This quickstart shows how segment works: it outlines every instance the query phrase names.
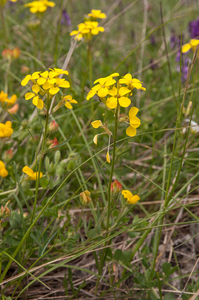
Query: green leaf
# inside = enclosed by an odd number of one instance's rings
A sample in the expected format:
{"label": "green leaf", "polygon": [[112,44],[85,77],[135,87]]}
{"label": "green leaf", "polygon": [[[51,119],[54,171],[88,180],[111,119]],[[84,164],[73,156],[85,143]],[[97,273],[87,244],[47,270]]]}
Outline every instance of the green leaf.
{"label": "green leaf", "polygon": [[[165,293],[164,300],[175,300],[174,294],[172,293],[167,293],[166,295]],[[188,296],[188,298],[189,298],[189,297]]]}
{"label": "green leaf", "polygon": [[40,184],[43,188],[47,188],[47,187],[49,183],[49,181],[45,178],[41,178],[40,180]]}
{"label": "green leaf", "polygon": [[122,251],[119,249],[117,249],[114,254],[114,259],[117,261],[121,260],[122,262],[123,255]]}
{"label": "green leaf", "polygon": [[165,274],[166,275],[170,274],[169,273],[170,268],[171,270],[171,264],[167,262],[165,262],[162,266],[163,271]]}
{"label": "green leaf", "polygon": [[95,229],[91,229],[92,230],[89,230],[87,235],[89,239],[90,237],[91,239],[96,237],[98,234],[96,230]]}
{"label": "green leaf", "polygon": [[122,261],[124,265],[128,265],[130,262],[132,258],[132,252],[128,251],[124,251],[122,254]]}

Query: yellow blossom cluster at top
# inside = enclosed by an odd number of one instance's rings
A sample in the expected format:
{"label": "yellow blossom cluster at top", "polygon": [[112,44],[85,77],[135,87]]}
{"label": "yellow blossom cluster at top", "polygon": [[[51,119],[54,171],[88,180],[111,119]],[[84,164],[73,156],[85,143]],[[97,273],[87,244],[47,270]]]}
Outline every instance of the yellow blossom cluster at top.
{"label": "yellow blossom cluster at top", "polygon": [[[42,98],[46,97],[51,98],[55,95],[60,91],[60,88],[69,88],[70,86],[69,82],[63,78],[63,79],[59,77],[61,74],[66,75],[68,75],[68,71],[57,68],[53,68],[55,69],[49,69],[49,71],[42,72],[38,71],[39,72],[35,72],[31,75],[26,75],[26,77],[22,80],[21,85],[24,86],[28,84],[30,81],[32,84],[32,92],[29,92],[25,94],[25,100],[28,100],[33,99],[32,102],[37,108],[41,109],[44,107],[44,103]],[[62,101],[65,102],[65,106],[69,108],[72,108],[70,103],[77,103],[76,101],[72,99],[72,97],[68,95],[63,97]]]}
{"label": "yellow blossom cluster at top", "polygon": [[78,30],[75,30],[70,33],[70,35],[75,37],[75,39],[79,41],[80,40],[83,38],[87,41],[91,40],[91,39],[93,35],[97,35],[100,32],[104,32],[104,27],[100,26],[98,26],[98,22],[96,20],[97,18],[101,18],[102,19],[106,18],[106,15],[99,10],[92,10],[86,17],[86,19],[84,23],[82,23],[78,24]]}
{"label": "yellow blossom cluster at top", "polygon": [[[142,85],[141,81],[135,78],[132,78],[131,74],[127,74],[123,77],[116,81],[114,77],[118,77],[120,73],[114,73],[106,77],[97,79],[93,84],[97,84],[92,88],[88,94],[86,99],[88,100],[95,95],[99,95],[98,96],[103,103],[105,103],[108,109],[114,109],[117,114],[120,112],[120,106],[125,108],[131,106],[131,101],[129,97],[133,95],[133,89],[137,89],[146,90]],[[135,136],[137,132],[136,129],[141,125],[140,119],[136,116],[139,110],[139,109],[135,107],[131,107],[129,111],[128,116],[127,115],[119,117],[118,121],[127,123],[129,126],[126,130],[126,134],[131,137]],[[109,153],[110,141],[112,133],[108,128],[107,122],[104,123],[100,120],[95,120],[90,124],[96,129],[100,127],[104,130],[103,132],[94,136],[93,140],[95,144],[97,144],[98,136],[106,133],[109,137],[108,150],[106,155],[106,159],[109,164],[110,162],[110,157]]]}
{"label": "yellow blossom cluster at top", "polygon": [[43,0],[38,0],[40,1],[35,1],[25,4],[24,7],[30,7],[30,12],[33,13],[42,13],[46,11],[47,7],[54,7],[55,5],[55,3],[51,1]]}
{"label": "yellow blossom cluster at top", "polygon": [[[142,84],[139,79],[133,78],[132,78],[131,74],[127,74],[116,83],[115,77],[119,76],[119,74],[118,73],[114,73],[106,77],[97,79],[94,83],[95,85],[88,94],[86,99],[88,100],[94,96],[96,93],[106,105],[108,108],[113,109],[117,107],[118,105],[124,107],[129,107],[131,103],[131,101],[128,97],[132,95],[132,91],[135,87],[137,89],[146,90],[142,85]],[[126,86],[122,86],[123,83]]]}

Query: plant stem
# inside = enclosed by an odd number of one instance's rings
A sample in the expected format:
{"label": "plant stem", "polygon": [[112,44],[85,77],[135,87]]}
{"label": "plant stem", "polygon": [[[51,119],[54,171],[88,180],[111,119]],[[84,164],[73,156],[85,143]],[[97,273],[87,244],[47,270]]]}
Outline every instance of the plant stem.
{"label": "plant stem", "polygon": [[36,182],[36,186],[35,199],[34,203],[32,216],[31,219],[31,224],[33,220],[35,215],[36,209],[37,200],[38,194],[39,185],[41,169],[42,162],[45,145],[47,132],[48,124],[49,112],[50,100],[48,96],[47,101],[47,105],[46,120],[44,133],[42,145],[40,160],[39,162],[38,175]]}
{"label": "plant stem", "polygon": [[0,7],[0,11],[2,24],[4,35],[5,40],[5,44],[8,44],[7,32],[6,31],[5,20],[3,11],[3,7]]}
{"label": "plant stem", "polygon": [[115,159],[116,146],[117,134],[118,117],[118,107],[116,108],[115,117],[115,125],[114,134],[113,151],[112,162],[110,174],[109,178],[108,191],[108,203],[107,220],[107,233],[109,229],[109,218],[111,203],[111,186],[113,174],[114,171]]}
{"label": "plant stem", "polygon": [[[92,60],[91,49],[91,45],[89,40],[88,45],[88,58],[89,72],[89,76],[90,90],[92,87]],[[92,109],[92,117],[94,113],[94,99],[91,99],[92,103],[91,107]]]}
{"label": "plant stem", "polygon": [[[111,186],[114,169],[115,161],[116,143],[117,137],[118,113],[119,109],[117,106],[115,113],[115,122],[114,137],[113,148],[113,152],[111,168],[109,179],[108,190],[108,201],[107,220],[107,238],[109,234],[108,232],[109,230],[109,223],[110,225],[109,218],[110,211],[111,205]],[[106,257],[108,248],[105,247],[102,254],[100,264],[100,274],[101,276],[103,267]],[[95,294],[97,294],[98,287],[100,278],[99,276],[97,279],[95,291]],[[109,241],[105,244],[107,245],[111,242]]]}

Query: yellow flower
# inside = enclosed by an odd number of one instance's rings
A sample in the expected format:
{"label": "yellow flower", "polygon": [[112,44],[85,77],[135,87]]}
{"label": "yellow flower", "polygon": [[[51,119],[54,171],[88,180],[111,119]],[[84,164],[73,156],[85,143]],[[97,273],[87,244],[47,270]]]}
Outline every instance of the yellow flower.
{"label": "yellow flower", "polygon": [[88,100],[94,96],[96,94],[101,98],[103,98],[107,96],[109,92],[110,87],[117,81],[112,77],[119,76],[119,74],[118,73],[114,73],[106,77],[97,79],[94,83],[94,84],[99,83],[95,86],[94,86],[88,94],[86,99]]}
{"label": "yellow flower", "polygon": [[35,84],[32,87],[32,91],[34,92],[29,92],[25,94],[25,100],[31,100],[29,99],[33,98],[32,102],[37,108],[42,109],[44,107],[44,103],[43,102],[38,95],[38,94],[40,90],[40,89],[39,85]]}
{"label": "yellow flower", "polygon": [[70,95],[65,95],[67,96],[63,96],[62,99],[63,100],[65,101],[65,106],[70,109],[72,109],[73,108],[71,104],[72,103],[78,104],[76,103],[79,103],[75,100],[71,98],[73,97]]}
{"label": "yellow flower", "polygon": [[0,102],[4,103],[2,104],[6,103],[8,107],[9,106],[10,106],[14,104],[15,104],[16,100],[17,100],[17,96],[15,94],[13,95],[12,96],[9,100],[8,95],[9,94],[2,92],[4,91],[1,91],[0,96]]}
{"label": "yellow flower", "polygon": [[147,90],[143,87],[142,88],[142,83],[140,82],[141,81],[135,78],[134,77],[133,79],[131,74],[126,74],[124,77],[119,80],[119,82],[127,85],[130,90],[131,88],[131,90],[135,88],[138,89],[145,90],[143,91]]}
{"label": "yellow flower", "polygon": [[194,53],[196,49],[198,44],[199,44],[199,40],[195,39],[191,39],[190,42],[182,46],[182,53],[185,53],[188,52],[191,48]]}
{"label": "yellow flower", "polygon": [[0,124],[0,138],[9,137],[12,135],[13,131],[14,130],[10,127],[12,127],[12,123],[9,121],[8,120],[5,124],[1,123]]}
{"label": "yellow flower", "polygon": [[113,87],[113,89],[108,91],[108,94],[112,96],[113,97],[108,98],[106,102],[106,106],[111,109],[112,109],[116,108],[118,104],[123,107],[127,107],[131,104],[131,100],[127,97],[125,97],[123,96],[131,92],[131,90],[130,90],[125,87],[120,87],[119,90],[115,87]]}
{"label": "yellow flower", "polygon": [[132,107],[129,112],[129,117],[130,125],[126,130],[126,134],[131,137],[135,136],[136,134],[136,127],[137,129],[140,125],[141,124],[140,119],[136,117],[137,112],[138,114],[139,109],[135,107]]}
{"label": "yellow flower", "polygon": [[102,19],[106,18],[106,17],[105,13],[102,13],[101,10],[96,10],[92,9],[91,11],[92,12],[87,15],[93,19],[97,19],[98,18]]}
{"label": "yellow flower", "polygon": [[134,204],[138,202],[140,199],[141,198],[137,195],[135,195],[133,196],[131,192],[127,190],[123,190],[122,193],[122,194],[127,200],[130,204]]}
{"label": "yellow flower", "polygon": [[55,3],[51,1],[43,0],[39,0],[41,1],[35,1],[25,4],[24,7],[30,7],[30,12],[33,13],[42,13],[46,11],[47,7],[54,7],[55,5]]}
{"label": "yellow flower", "polygon": [[5,177],[8,176],[8,172],[5,167],[5,165],[0,159],[0,175],[1,177]]}
{"label": "yellow flower", "polygon": [[34,72],[31,76],[30,74],[26,75],[26,77],[21,81],[21,85],[24,86],[28,84],[30,80],[31,81],[32,81],[33,84],[37,82],[35,81],[39,78],[39,74],[42,72],[38,71],[40,72]]}
{"label": "yellow flower", "polygon": [[[35,172],[30,168],[28,166],[24,166],[26,167],[23,167],[22,171],[28,175],[29,176],[28,179],[33,180],[37,180],[38,178],[38,174],[39,172]],[[40,171],[40,177],[40,179],[43,175]]]}
{"label": "yellow flower", "polygon": [[78,26],[78,30],[75,30],[70,33],[71,36],[75,36],[75,39],[79,41],[80,40],[83,38],[87,39],[85,40],[90,40],[92,37],[92,35],[96,35],[100,32],[104,32],[104,28],[102,27],[98,27],[98,22],[88,21],[83,22],[85,23],[80,23]]}
{"label": "yellow flower", "polygon": [[60,71],[49,71],[51,72],[46,71],[40,74],[41,77],[37,79],[37,83],[38,85],[42,85],[42,88],[45,90],[49,90],[50,95],[54,95],[58,93],[59,91],[59,87],[67,88],[71,87],[70,86],[69,82],[64,79],[58,78],[56,77],[59,75],[64,73],[67,74],[69,73],[66,71],[61,72],[62,69],[58,69],[56,70],[60,70]]}
{"label": "yellow flower", "polygon": [[109,138],[108,146],[108,150],[106,155],[106,159],[109,164],[110,162],[110,158],[109,151],[110,145],[110,141],[112,133],[108,128],[106,124],[105,126],[101,121],[102,120],[98,120],[94,121],[90,124],[94,127],[92,128],[97,128],[101,127],[106,131],[104,132],[103,132],[94,136],[93,141],[97,146],[97,140],[99,135],[108,134]]}

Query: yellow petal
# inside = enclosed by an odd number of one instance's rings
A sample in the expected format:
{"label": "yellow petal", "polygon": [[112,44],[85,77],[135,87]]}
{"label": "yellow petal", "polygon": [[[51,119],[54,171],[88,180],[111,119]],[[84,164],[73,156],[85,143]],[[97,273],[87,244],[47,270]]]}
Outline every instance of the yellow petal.
{"label": "yellow petal", "polygon": [[122,192],[122,196],[123,194],[124,198],[129,199],[133,197],[132,193],[131,192],[127,190],[123,190]]}
{"label": "yellow petal", "polygon": [[117,98],[113,97],[109,97],[111,98],[108,98],[106,102],[106,106],[110,108],[111,109],[113,109],[117,107]]}
{"label": "yellow petal", "polygon": [[130,125],[134,128],[138,128],[140,126],[141,122],[139,118],[135,117],[134,116],[131,120],[130,118]]}
{"label": "yellow petal", "polygon": [[104,89],[103,87],[99,89],[97,93],[98,95],[98,96],[102,98],[107,96],[108,92],[108,88],[105,87]]}
{"label": "yellow petal", "polygon": [[191,45],[188,43],[182,46],[182,53],[186,53],[187,52],[191,49]]}
{"label": "yellow petal", "polygon": [[129,126],[126,130],[126,134],[131,137],[135,136],[136,134],[136,129],[131,126]]}
{"label": "yellow petal", "polygon": [[127,201],[131,204],[136,204],[140,199],[141,198],[137,195],[132,196],[129,200],[128,198]]}
{"label": "yellow petal", "polygon": [[108,152],[107,151],[106,158],[107,162],[110,163],[110,156]]}
{"label": "yellow petal", "polygon": [[2,177],[6,177],[8,175],[8,171],[4,168],[2,169],[0,169],[0,176]]}
{"label": "yellow petal", "polygon": [[120,96],[119,101],[120,106],[125,107],[126,107],[130,106],[131,102],[131,100],[127,97],[121,97]]}
{"label": "yellow petal", "polygon": [[129,112],[129,117],[130,119],[134,117],[135,115],[136,117],[137,112],[138,114],[139,109],[135,107],[132,107]]}
{"label": "yellow petal", "polygon": [[27,166],[23,167],[22,171],[28,175],[28,176],[32,176],[34,172],[33,171],[32,169]]}
{"label": "yellow petal", "polygon": [[36,95],[34,93],[30,92],[28,93],[26,93],[25,96],[25,100],[28,100],[34,97]]}
{"label": "yellow petal", "polygon": [[49,93],[52,95],[54,95],[58,93],[59,92],[59,88],[57,87],[52,87],[54,88],[50,88]]}
{"label": "yellow petal", "polygon": [[98,127],[102,126],[102,124],[101,120],[97,120],[95,121],[94,121],[90,124],[94,127],[92,128],[100,128]]}
{"label": "yellow petal", "polygon": [[32,91],[37,94],[40,90],[40,89],[39,85],[35,84],[32,86]]}
{"label": "yellow petal", "polygon": [[31,79],[31,75],[26,75],[26,76],[21,82],[22,87],[23,86],[27,85],[30,79]]}
{"label": "yellow petal", "polygon": [[98,135],[95,135],[93,139],[93,141],[97,146],[97,143]]}

